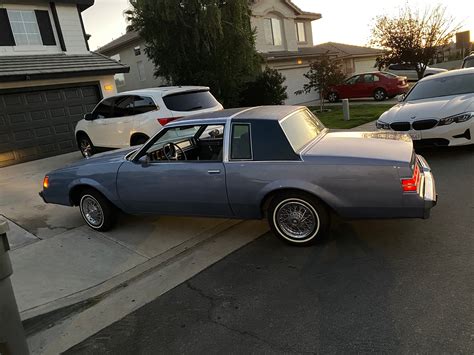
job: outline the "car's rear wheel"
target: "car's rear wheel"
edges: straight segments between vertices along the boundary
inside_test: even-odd
[[[77,141],[79,149],[84,157],[89,157],[95,154],[96,152],[95,148],[92,142],[89,137],[86,134],[82,134],[78,136]]]
[[[285,242],[295,246],[305,246],[310,245],[322,240],[329,224],[329,215],[324,205],[315,198],[305,194],[288,192],[276,195],[270,202],[267,215],[270,226],[275,235]]]
[[[328,94],[328,101],[332,103],[334,103],[338,101],[339,99],[338,94],[334,92],[332,92]]]
[[[374,91],[374,99],[377,101],[383,101],[387,98],[387,94],[385,90],[381,88],[379,88]]]
[[[82,217],[89,227],[98,231],[109,231],[114,225],[116,221],[117,208],[111,203],[99,192],[93,189],[85,189],[81,194],[79,206]]]

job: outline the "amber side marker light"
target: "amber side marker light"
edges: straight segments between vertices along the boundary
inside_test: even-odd
[[[46,189],[49,187],[49,177],[47,176],[45,176],[43,182],[43,188]]]

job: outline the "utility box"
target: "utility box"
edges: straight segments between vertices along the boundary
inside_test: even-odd
[[[23,327],[21,321],[10,278],[13,272],[9,255],[10,248],[7,235],[9,229],[6,221],[0,218],[0,355],[18,355],[29,354]]]

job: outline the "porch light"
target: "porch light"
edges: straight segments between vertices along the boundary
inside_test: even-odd
[[[303,64],[303,60],[301,59],[297,59],[297,64],[299,65]]]
[[[105,85],[104,88],[105,91],[113,91],[114,88],[113,85],[109,84],[107,85]]]

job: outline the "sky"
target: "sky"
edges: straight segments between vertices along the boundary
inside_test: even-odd
[[[404,0],[329,0],[324,1],[308,0],[292,0],[295,4],[305,11],[321,13],[323,18],[313,22],[313,29],[314,45],[330,41],[358,45],[368,45],[371,25],[375,17],[386,14],[391,15],[395,14],[408,2]],[[125,19],[124,12],[129,6],[128,0],[95,0],[95,5],[82,13],[87,33],[92,35],[89,43],[92,50],[104,45],[125,33],[127,24]],[[471,41],[474,41],[474,2],[470,0],[446,0],[438,2],[447,7],[447,13],[456,19],[456,23],[462,23],[462,30],[471,30]],[[418,8],[422,10],[437,3],[431,0],[410,0],[409,3],[411,8]]]

